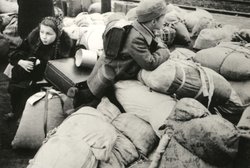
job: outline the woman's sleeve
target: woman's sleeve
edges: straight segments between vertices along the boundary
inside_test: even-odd
[[[25,39],[21,44],[19,47],[9,54],[9,60],[10,64],[14,66],[17,65],[17,64],[20,59],[24,59],[24,60],[28,58],[29,54],[28,54],[30,49],[29,44],[27,39]]]

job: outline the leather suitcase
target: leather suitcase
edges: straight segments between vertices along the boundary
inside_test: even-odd
[[[91,72],[91,69],[87,69],[77,68],[75,65],[74,58],[62,58],[64,59],[52,60],[48,61],[45,71],[44,75],[46,80],[52,84],[55,87],[62,92],[66,94],[69,88],[73,86],[80,88],[82,88],[86,86],[86,82]]]

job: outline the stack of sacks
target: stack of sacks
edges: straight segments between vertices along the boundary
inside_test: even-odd
[[[41,168],[39,167],[54,168],[96,168],[98,164],[98,160],[103,161],[108,161],[110,157],[115,142],[117,138],[117,134],[115,129],[110,123],[106,122],[104,116],[100,112],[93,108],[89,107],[83,107],[74,113],[70,116],[53,132],[49,135],[47,140],[39,150],[35,156],[31,161],[28,168]]]
[[[211,102],[212,107],[218,105],[225,105],[235,107],[241,107],[242,103],[239,97],[235,92],[228,81],[222,76],[209,68],[203,67],[191,61],[182,60],[178,59],[169,59],[153,71],[141,70],[138,75],[138,79],[146,85],[156,91],[170,95],[175,95],[179,98],[188,97],[194,98],[198,100],[202,103],[207,106],[209,106]]]
[[[209,111],[201,104],[197,101],[191,98],[184,98],[178,101],[174,109],[169,117],[161,127],[162,133],[159,145],[157,149],[159,153],[153,153],[156,154],[152,161],[140,161],[132,165],[131,168],[139,168],[152,167],[163,168],[167,167],[174,168],[178,167],[207,168],[224,168],[231,167],[238,151],[239,135],[239,131],[231,123],[217,115],[211,115]]]
[[[224,25],[224,26],[217,28],[208,28],[201,30],[196,40],[195,41],[193,48],[200,50],[201,49],[205,49],[209,48],[214,47],[220,42],[228,42],[232,40],[235,33],[239,31],[237,27],[236,26],[228,25]]]
[[[167,95],[162,94],[151,90],[140,82],[135,80],[127,80],[125,81],[120,81],[115,84],[115,94],[117,99],[124,109],[126,113],[133,114],[137,116],[150,123],[157,135],[159,136],[159,128],[164,122],[167,117],[168,117],[176,103],[175,99]]]
[[[99,164],[99,168],[122,168],[126,167],[132,163],[139,158],[139,155],[135,146],[131,141],[118,130],[116,128],[117,136],[117,137],[113,148],[111,152],[110,160],[106,162],[102,161]],[[111,103],[107,97],[103,97],[99,105],[97,106],[97,110],[105,116],[106,121],[110,123],[121,114],[120,110],[112,103]]]
[[[115,105],[110,102],[108,98],[104,97],[101,101],[101,103],[97,106],[97,110],[104,115],[107,121],[111,123],[116,128],[117,134],[117,138],[115,142],[114,146],[111,152],[112,153],[108,162],[101,161],[99,164],[99,168],[120,168],[127,167],[137,160],[140,154],[146,156],[152,152],[156,146],[158,142],[158,138],[155,134],[152,128],[148,123],[134,115],[125,113],[121,113],[119,109]]]
[[[175,108],[169,117],[166,121],[165,125],[161,126],[166,130],[170,129],[173,130],[173,136],[169,145],[166,150],[164,154],[161,162],[160,167],[191,167],[195,168],[210,167],[231,167],[236,156],[238,151],[239,136],[239,132],[235,126],[228,121],[224,119],[218,115],[211,115],[209,111],[201,104],[197,101],[191,98],[183,98],[176,104]]]
[[[67,17],[63,19],[64,25],[65,25],[63,29],[68,33],[71,38],[77,40],[77,44],[80,45],[84,45],[87,49],[92,50],[100,50],[103,48],[102,35],[104,31],[105,28],[104,19],[103,15],[96,13],[92,14],[80,13],[74,18],[67,18]]]
[[[76,17],[72,19],[68,18],[64,18],[64,23],[65,25],[64,30],[68,33],[71,38],[76,40],[76,44],[80,47],[76,53],[75,56],[75,61],[76,59],[75,65],[78,67],[89,68],[93,68],[97,60],[98,56],[101,56],[103,52],[103,41],[102,36],[105,29],[104,18],[104,16],[98,13],[89,14],[85,13],[81,13],[76,16]]]
[[[212,69],[219,73],[227,79],[228,79],[233,88],[239,96],[243,105],[248,106],[250,102],[250,94],[248,91],[250,88],[250,74],[249,67],[250,49],[248,46],[248,44],[242,45],[242,43],[232,42],[223,42],[225,43],[221,43],[215,47],[207,49],[202,50],[198,52],[197,53],[194,59],[203,65]]]

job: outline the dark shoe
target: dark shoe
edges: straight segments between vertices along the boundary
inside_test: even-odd
[[[78,91],[78,88],[74,87],[72,87],[68,89],[67,93],[67,97],[64,103],[63,108],[64,112],[68,115],[72,114],[75,110],[74,105],[74,100]]]

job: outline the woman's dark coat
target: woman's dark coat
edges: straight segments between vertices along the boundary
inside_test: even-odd
[[[55,59],[55,42],[49,45],[43,45],[40,41],[40,43],[39,47],[37,47],[40,40],[39,33],[39,28],[35,28],[17,49],[12,53],[10,55],[9,61],[14,67],[12,71],[12,78],[13,82],[17,82],[21,81],[26,78],[26,79],[31,80],[40,80],[43,78],[43,74],[48,60],[64,58],[74,56],[75,49],[73,40],[63,31],[62,35],[60,37],[60,42],[58,45],[58,53]],[[36,68],[32,71],[32,75],[31,75],[18,65],[18,63],[19,59],[28,60],[32,57],[36,57],[35,58],[40,60],[41,64],[35,67]]]

